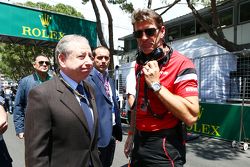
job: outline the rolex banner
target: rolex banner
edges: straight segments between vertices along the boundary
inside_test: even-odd
[[[244,105],[244,107],[241,106],[241,104],[225,104],[205,103],[200,103],[200,112],[198,120],[192,127],[188,127],[188,131],[190,131],[196,133],[213,137],[220,138],[228,140],[234,140],[238,141],[241,127],[241,121],[242,119],[242,123],[241,142],[245,139],[250,139],[250,106]]]
[[[4,3],[0,3],[0,20],[1,24],[0,29],[0,35],[4,35],[8,36],[28,38],[47,41],[58,42],[64,35],[69,34],[78,34],[86,37],[89,41],[92,47],[96,47],[97,39],[96,27],[96,23],[86,20],[80,18],[72,17],[64,15],[52,13],[24,7],[12,5]]]

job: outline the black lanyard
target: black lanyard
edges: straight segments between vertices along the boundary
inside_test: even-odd
[[[148,97],[148,90],[149,90],[148,86],[144,81],[144,97],[146,105],[148,110],[152,116],[158,119],[163,119],[167,112],[165,112],[162,114],[158,114],[154,112],[153,111],[149,102]]]

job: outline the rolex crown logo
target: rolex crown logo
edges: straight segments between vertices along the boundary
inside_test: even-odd
[[[51,16],[47,14],[43,13],[42,15],[39,15],[42,26],[47,27],[50,25],[51,20]]]
[[[201,105],[200,108],[200,110],[198,114],[198,121],[201,117],[203,112],[204,112],[204,109]]]

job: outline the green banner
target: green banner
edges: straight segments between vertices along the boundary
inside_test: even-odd
[[[243,129],[242,130],[241,137],[242,141],[245,139],[250,139],[250,106],[243,105],[245,106],[243,107],[239,104],[226,104],[204,103],[200,103],[200,112],[198,120],[192,127],[188,127],[189,131],[209,136],[229,140],[234,140],[238,141],[239,139],[240,129]],[[241,127],[240,125],[241,121],[241,117],[242,119],[242,128]]]
[[[96,47],[97,43],[96,23],[78,18],[74,17],[70,17],[65,15],[57,14],[50,12],[37,10],[3,3],[0,3],[0,24],[1,22],[0,31],[0,35],[2,35],[26,38],[41,40],[56,42],[58,42],[64,35],[69,34],[78,34],[86,37],[89,41],[92,47]]]

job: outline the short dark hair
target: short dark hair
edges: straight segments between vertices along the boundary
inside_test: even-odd
[[[153,10],[151,9],[138,9],[136,10],[132,13],[131,18],[133,20],[131,20],[133,27],[135,23],[140,22],[146,21],[154,24],[159,28],[163,26],[163,21],[161,16]]]
[[[33,62],[35,62],[37,58],[37,57],[42,56],[47,58],[49,57],[44,54],[40,54],[36,55],[33,59]]]
[[[104,49],[109,51],[110,52],[108,48],[104,46],[100,46],[96,47],[95,50],[94,48],[92,52],[94,52],[92,54],[94,58],[96,55],[96,50],[99,49]]]

